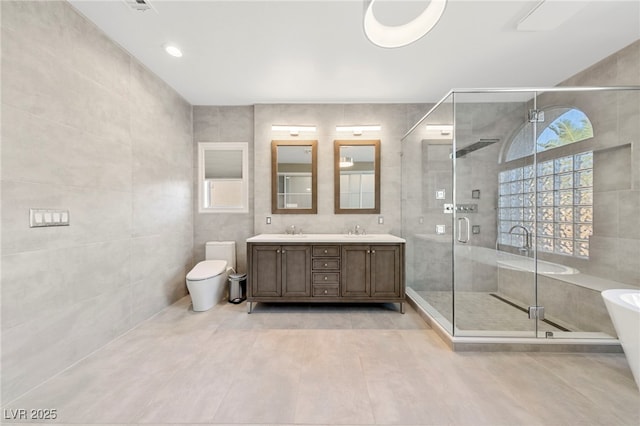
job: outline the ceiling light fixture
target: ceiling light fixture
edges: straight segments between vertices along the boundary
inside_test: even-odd
[[[446,7],[447,0],[432,0],[421,14],[413,20],[405,24],[394,26],[388,26],[379,22],[375,16],[373,10],[373,6],[376,0],[371,0],[365,12],[364,19],[364,31],[368,39],[373,43],[381,47],[388,48],[396,48],[408,45],[416,41],[433,29],[440,19]]]
[[[345,168],[352,167],[354,164],[353,159],[354,158],[345,156],[346,157],[340,157],[339,162],[339,167],[341,168]]]
[[[165,52],[174,57],[175,57],[179,58],[183,56],[182,51],[176,46],[172,44],[166,44],[162,47],[164,47]]]

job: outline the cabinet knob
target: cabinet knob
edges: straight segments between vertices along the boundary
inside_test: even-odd
[[[328,277],[326,276],[324,276],[324,280],[328,280]]]
[[[324,291],[324,294],[328,294],[328,290],[326,288]]]
[[[279,249],[275,252],[280,253],[280,249]]]
[[[324,252],[324,254],[327,254],[328,252],[329,251],[325,249]]]
[[[367,250],[368,255],[370,253],[372,252],[369,250]]]
[[[374,254],[375,254],[375,250],[370,251]]]
[[[328,264],[326,263],[325,262],[324,267],[328,267]]]

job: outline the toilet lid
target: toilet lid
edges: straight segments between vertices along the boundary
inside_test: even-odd
[[[224,272],[227,266],[227,262],[223,260],[207,260],[199,262],[187,275],[185,279],[195,281],[200,280],[204,280],[218,275]]]

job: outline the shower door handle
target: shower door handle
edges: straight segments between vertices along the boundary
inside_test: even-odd
[[[458,223],[457,236],[457,241],[461,243],[467,243],[469,242],[470,230],[470,222],[468,218],[469,217],[461,217],[457,218]],[[466,229],[464,240],[462,237],[462,226],[460,226],[464,224]]]

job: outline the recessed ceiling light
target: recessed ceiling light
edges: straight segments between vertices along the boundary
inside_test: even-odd
[[[170,55],[176,57],[182,57],[183,55],[181,50],[176,46],[172,44],[165,44],[164,46],[164,50]]]

